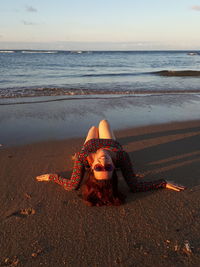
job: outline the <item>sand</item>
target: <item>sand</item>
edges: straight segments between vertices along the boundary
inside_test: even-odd
[[[127,196],[126,203],[118,207],[89,207],[84,205],[81,200],[78,191],[68,192],[58,185],[51,182],[36,182],[34,177],[41,174],[55,172],[62,172],[65,177],[70,177],[72,165],[71,155],[80,149],[84,138],[44,142],[19,146],[5,147],[4,145],[0,147],[0,205],[0,266],[119,266],[199,266],[200,258],[200,151],[200,121],[183,122],[155,125],[120,131],[116,133],[118,140],[130,154],[136,171],[144,174],[144,180],[150,180],[162,178],[174,181],[187,186],[187,190],[180,192],[171,191],[167,189],[141,193],[131,193],[123,180],[119,181],[121,189]]]

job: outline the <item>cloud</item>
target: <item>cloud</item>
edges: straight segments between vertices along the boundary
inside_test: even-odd
[[[31,26],[36,25],[38,24],[28,21],[22,20],[22,23],[26,26],[30,26],[33,25]]]
[[[37,12],[37,9],[31,6],[26,6],[26,11],[29,12]]]
[[[191,10],[200,11],[200,6],[199,5],[196,5],[191,7],[193,9]]]

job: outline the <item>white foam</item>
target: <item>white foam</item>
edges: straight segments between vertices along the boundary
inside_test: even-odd
[[[15,53],[15,51],[7,50],[0,50],[0,53]]]
[[[55,54],[58,52],[56,51],[21,51],[21,53],[28,54]]]

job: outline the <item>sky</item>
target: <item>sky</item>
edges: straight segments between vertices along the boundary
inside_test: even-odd
[[[200,49],[200,0],[56,0],[0,0],[0,49],[48,49],[71,50],[137,50],[188,49]]]

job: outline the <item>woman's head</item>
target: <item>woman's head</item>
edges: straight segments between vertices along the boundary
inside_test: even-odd
[[[87,172],[87,176],[85,181],[82,186],[82,196],[87,205],[93,206],[97,206],[108,205],[106,206],[115,205],[120,205],[124,202],[125,198],[118,190],[118,180],[117,175],[115,170],[112,171],[112,175],[110,179],[96,179],[95,176],[94,172],[92,169]]]
[[[109,180],[112,178],[113,172],[115,169],[115,167],[112,159],[109,152],[107,150],[103,149],[99,149],[95,154],[93,163],[91,164],[91,168],[94,174],[95,179],[98,180]]]

